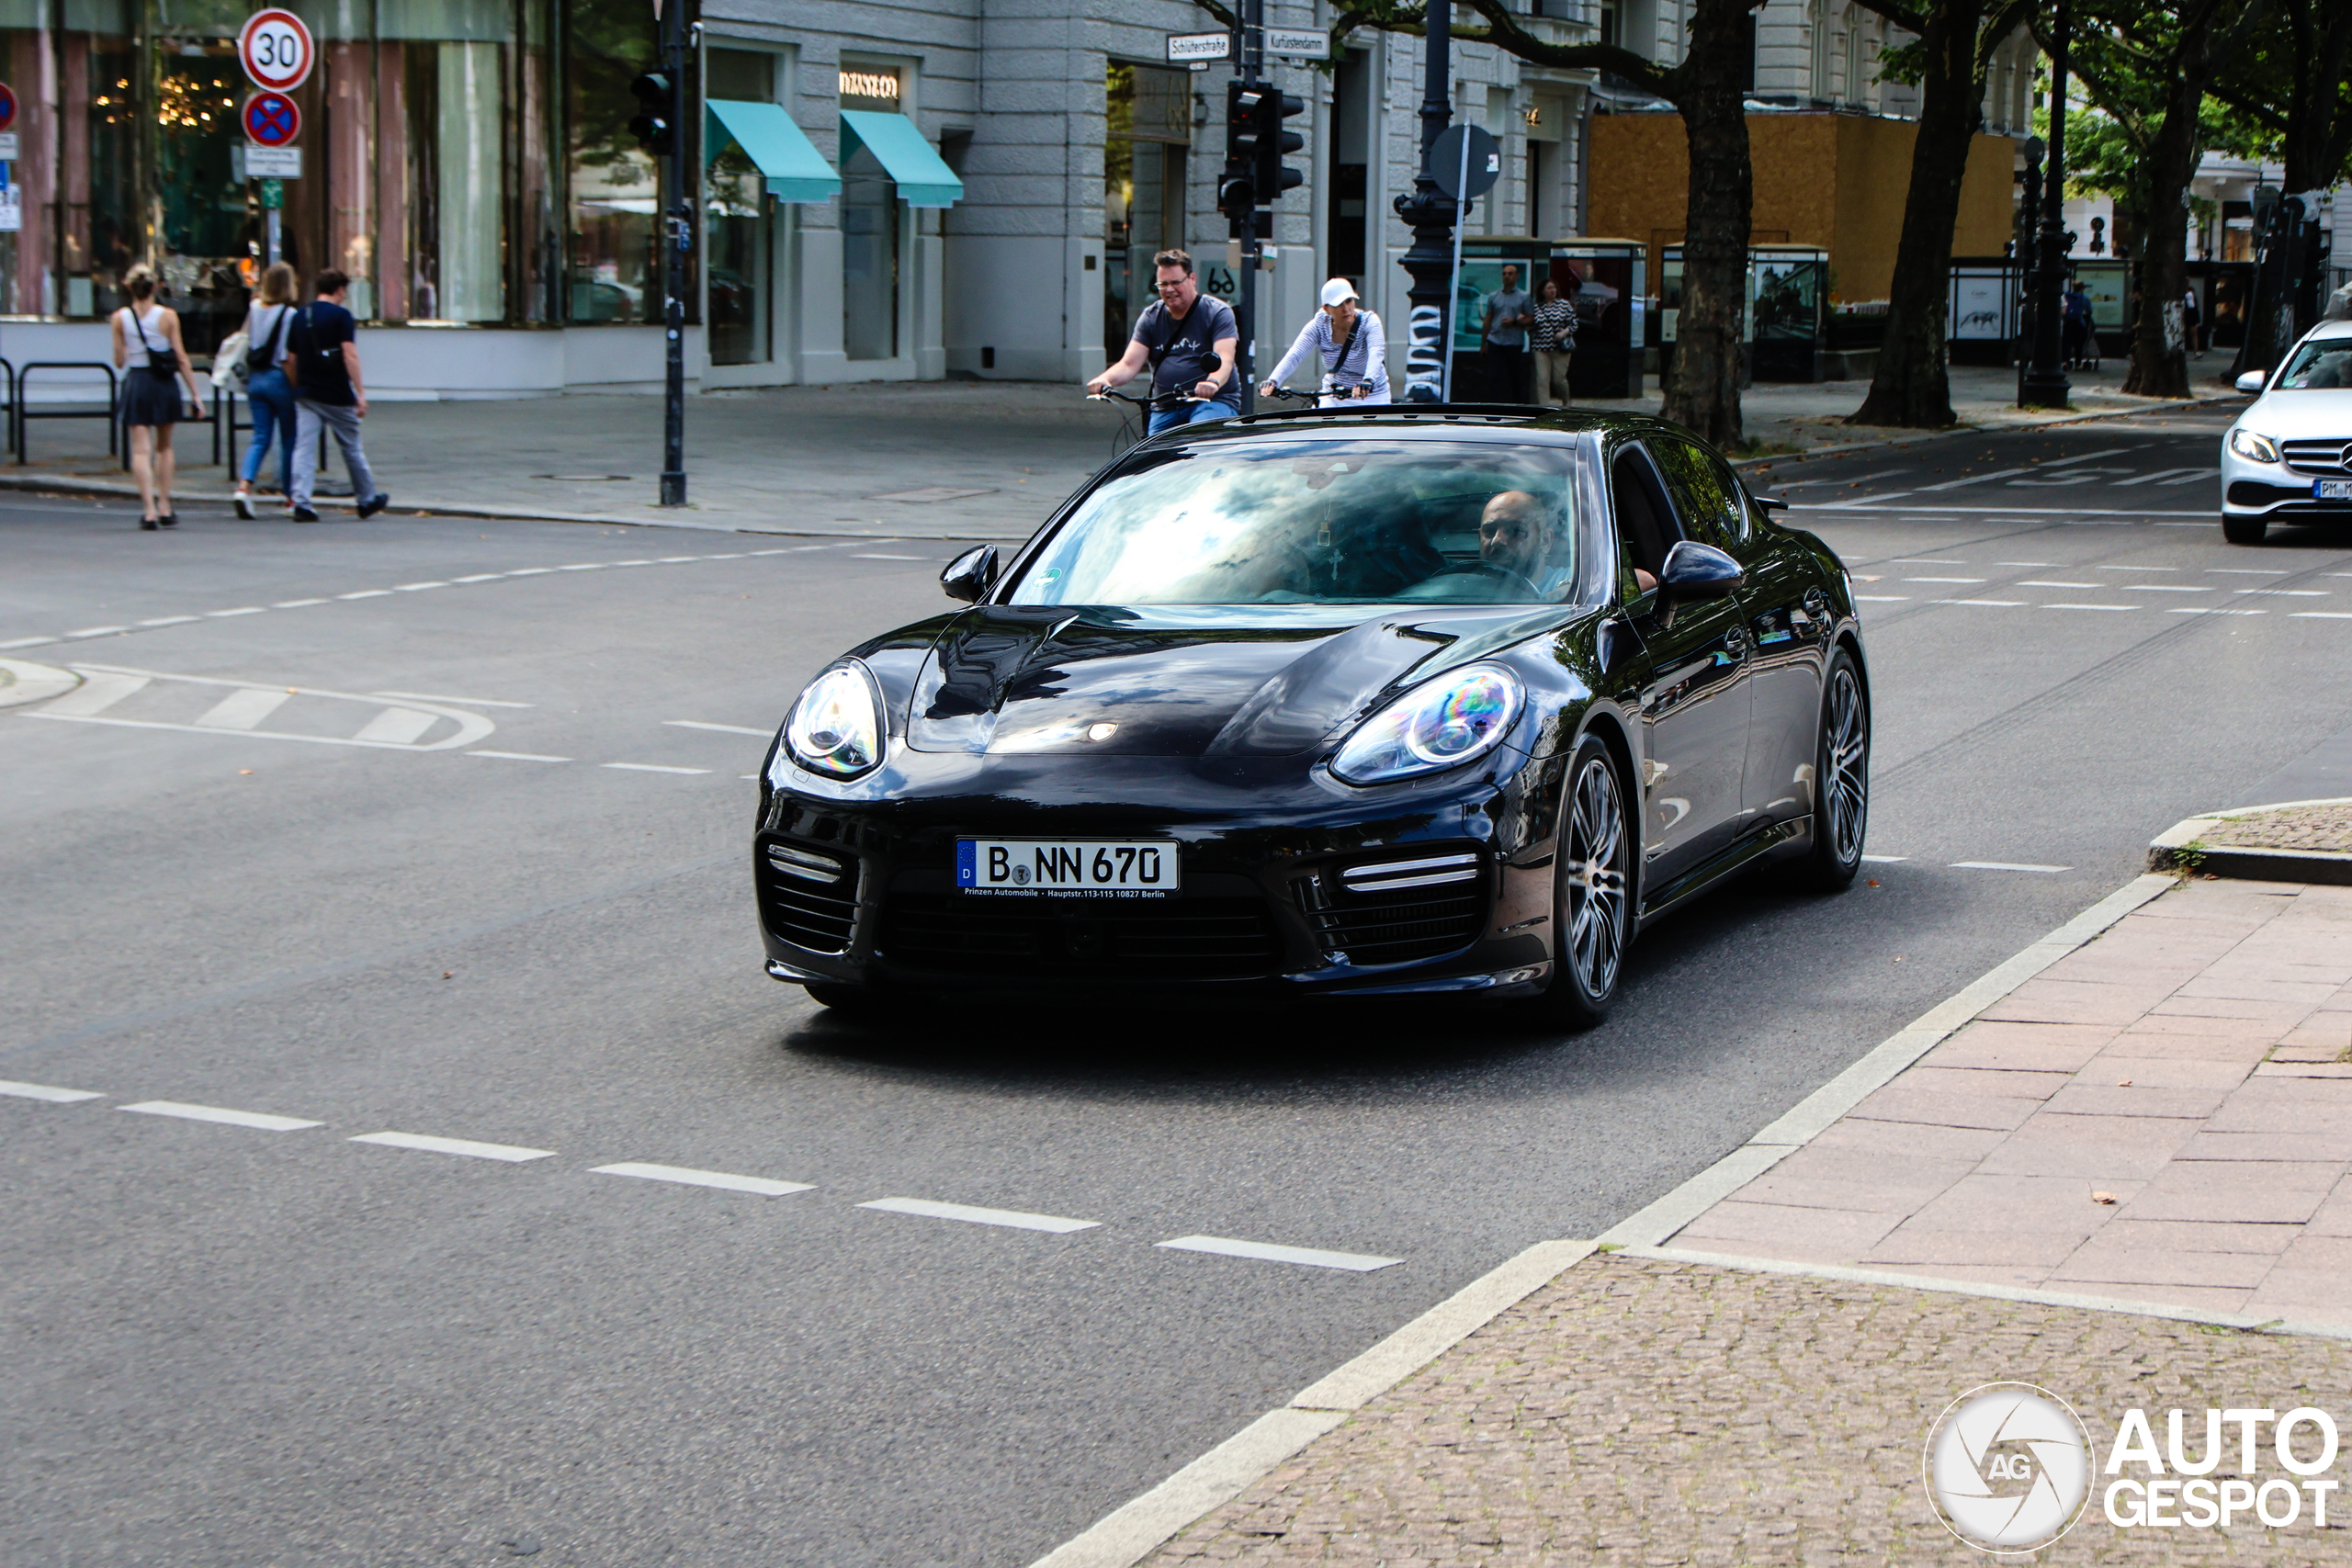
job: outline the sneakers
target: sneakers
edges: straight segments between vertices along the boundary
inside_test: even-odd
[[[357,509],[357,516],[362,520],[368,519],[383,511],[389,504],[390,498],[388,492],[379,491],[375,496],[360,504]]]
[[[246,491],[239,491],[232,497],[232,503],[237,516],[243,520],[254,520],[255,516],[251,496]]]
[[[295,506],[289,509],[290,519],[297,523],[316,523],[320,521],[319,513],[313,509],[308,506]]]

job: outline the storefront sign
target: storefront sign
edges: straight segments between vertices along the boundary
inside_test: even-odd
[[[281,148],[292,143],[299,136],[301,121],[300,111],[292,99],[277,91],[262,91],[250,96],[243,107],[240,119],[247,136],[254,143],[265,148]]]
[[[901,93],[897,73],[843,69],[839,73],[839,95],[844,98],[884,100],[896,104]]]
[[[1321,31],[1269,28],[1264,32],[1264,51],[1269,54],[1299,59],[1322,60],[1329,58],[1329,36]]]
[[[1167,59],[1171,63],[1200,62],[1223,60],[1229,57],[1231,41],[1230,33],[1221,31],[1187,34],[1169,35],[1167,39]]]
[[[246,74],[260,87],[291,93],[308,79],[315,59],[311,34],[303,20],[289,11],[272,8],[257,12],[246,21],[238,38],[238,54]]]

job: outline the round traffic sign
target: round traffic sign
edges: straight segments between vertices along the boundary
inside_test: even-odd
[[[260,87],[289,93],[305,83],[314,64],[314,42],[306,23],[288,10],[271,8],[256,12],[244,24],[238,39],[239,59],[247,75]]]
[[[1464,124],[1450,127],[1436,139],[1430,153],[1430,174],[1442,193],[1457,200],[1472,200],[1494,187],[1499,177],[1499,147],[1495,138],[1479,126]]]
[[[0,83],[0,132],[6,132],[13,128],[17,110],[17,100],[13,89]]]
[[[254,94],[245,101],[240,119],[248,138],[258,145],[274,148],[290,145],[300,134],[301,121],[299,107],[291,98],[280,92],[265,90]]]

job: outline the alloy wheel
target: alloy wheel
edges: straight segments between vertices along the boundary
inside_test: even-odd
[[[1625,941],[1627,883],[1623,863],[1628,841],[1615,772],[1603,756],[1589,757],[1577,776],[1571,799],[1566,862],[1567,957],[1587,997],[1606,998],[1613,988]]]
[[[1837,860],[1842,865],[1853,862],[1860,853],[1866,822],[1868,782],[1868,714],[1854,671],[1841,663],[1833,675],[1825,746],[1829,837]]]

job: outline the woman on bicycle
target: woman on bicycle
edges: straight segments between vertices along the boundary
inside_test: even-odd
[[[1318,352],[1325,373],[1324,396],[1327,400],[1360,400],[1376,403],[1390,402],[1384,328],[1376,313],[1361,308],[1357,292],[1345,277],[1334,277],[1322,288],[1320,310],[1306,322],[1292,345],[1262,386],[1261,391],[1270,398],[1312,351]]]

